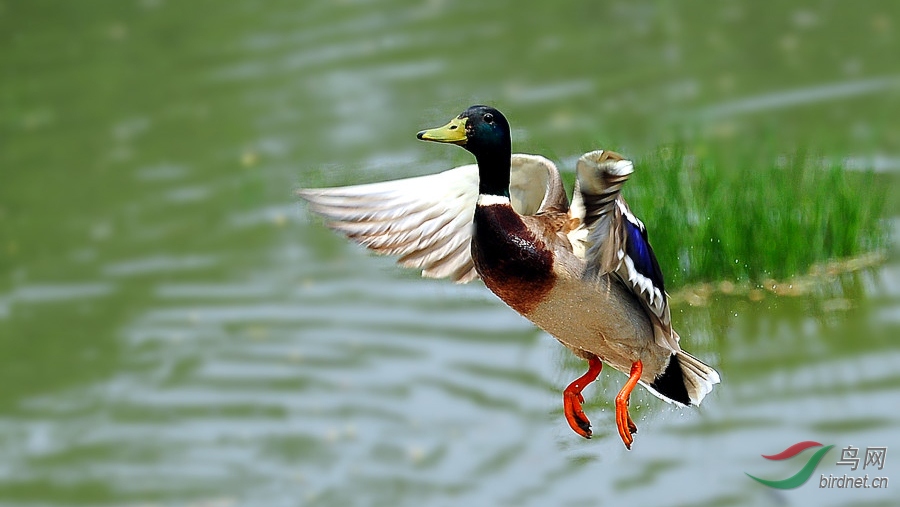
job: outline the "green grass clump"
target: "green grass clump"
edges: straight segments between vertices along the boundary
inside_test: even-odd
[[[832,259],[851,257],[885,247],[889,238],[882,219],[888,189],[872,171],[846,171],[836,164],[824,165],[821,159],[800,153],[775,159],[756,154],[729,157],[717,154],[687,155],[682,148],[662,148],[651,156],[636,161],[636,172],[622,191],[632,209],[647,225],[650,239],[664,272],[669,290],[691,283],[722,280],[758,282],[772,278],[781,280],[805,272],[814,264]]]

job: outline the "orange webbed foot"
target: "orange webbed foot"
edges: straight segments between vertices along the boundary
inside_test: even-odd
[[[642,365],[641,361],[637,361],[632,364],[631,372],[628,380],[615,398],[616,412],[616,421],[619,434],[625,444],[626,448],[630,450],[633,442],[632,434],[636,433],[637,429],[628,412],[628,405],[631,393],[641,377],[642,371]]]
[[[584,398],[581,392],[588,384],[594,381],[602,370],[602,362],[595,356],[588,358],[589,364],[589,369],[585,374],[574,381],[563,391],[563,399],[564,411],[566,419],[571,428],[578,434],[585,438],[591,438],[592,433],[589,420],[582,410],[582,405]]]

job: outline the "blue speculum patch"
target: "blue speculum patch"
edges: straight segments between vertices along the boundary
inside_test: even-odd
[[[626,219],[624,222],[627,231],[626,254],[631,257],[635,268],[638,272],[652,281],[655,286],[659,288],[661,292],[665,292],[663,276],[658,263],[647,239],[645,232],[640,229],[637,225]]]

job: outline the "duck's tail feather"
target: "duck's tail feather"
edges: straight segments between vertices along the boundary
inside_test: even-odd
[[[648,386],[650,391],[666,401],[673,402],[680,405],[690,405],[697,406],[712,389],[714,385],[720,383],[720,377],[717,371],[693,356],[683,351],[678,351],[672,355],[665,371]]]

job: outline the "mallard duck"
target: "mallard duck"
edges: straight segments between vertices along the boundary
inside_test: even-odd
[[[467,282],[478,278],[504,302],[588,362],[587,372],[563,390],[563,408],[568,425],[582,437],[591,438],[591,424],[582,409],[582,390],[598,376],[604,362],[629,376],[615,399],[617,431],[629,450],[637,429],[628,412],[629,397],[638,383],[663,400],[682,406],[698,405],[720,379],[715,370],[681,349],[673,326],[662,272],[648,240],[646,228],[631,211],[619,192],[633,171],[633,163],[615,152],[602,150],[585,153],[577,162],[577,182],[570,207],[557,167],[545,157],[511,153],[510,125],[504,115],[490,106],[473,105],[441,128],[419,131],[417,139],[459,145],[473,154],[477,163],[426,176],[356,186],[300,190],[298,195],[310,202],[310,209],[326,218],[328,226],[380,254],[398,256],[400,265],[421,269],[423,276]]]

